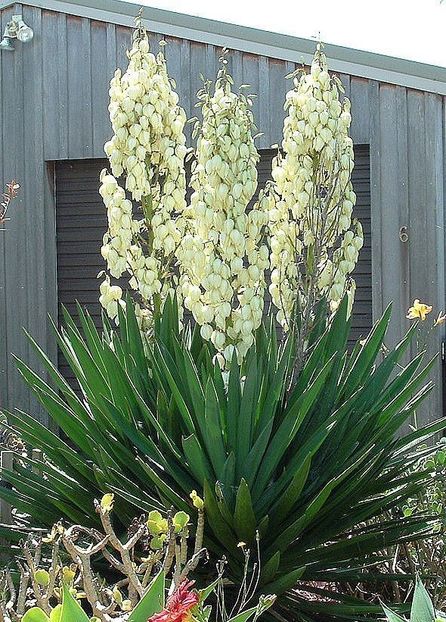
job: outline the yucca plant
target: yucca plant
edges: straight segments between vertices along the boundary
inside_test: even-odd
[[[428,516],[385,518],[426,484],[430,476],[429,469],[409,470],[420,458],[419,444],[444,427],[442,420],[402,436],[397,433],[432,386],[424,383],[431,364],[422,366],[422,352],[407,364],[400,364],[411,340],[415,325],[395,348],[380,356],[391,311],[387,310],[363,342],[358,342],[351,353],[347,346],[350,323],[346,297],[328,326],[315,326],[307,360],[298,373],[294,370],[295,344],[292,333],[284,342],[278,342],[274,327],[262,327],[242,366],[234,359],[229,372],[222,372],[208,342],[203,341],[198,330],[180,330],[175,301],[168,301],[149,341],[140,333],[131,300],[119,316],[119,329],[111,328],[104,319],[104,333],[98,333],[91,318],[79,308],[81,330],[67,314],[66,327],[56,331],[60,348],[76,377],[80,392],[74,391],[38,346],[32,342],[53,379],[49,385],[21,361],[17,362],[21,374],[66,437],[65,441],[23,412],[9,413],[9,422],[27,443],[44,451],[44,459],[35,461],[21,456],[15,471],[1,473],[13,490],[0,489],[0,494],[28,517],[31,525],[50,526],[62,516],[72,521],[94,525],[98,517],[90,511],[92,498],[112,489],[116,496],[115,513],[125,525],[138,508],[146,512],[169,504],[187,512],[190,490],[204,491],[207,520],[205,543],[214,560],[226,555],[229,577],[238,581],[243,574],[247,548],[259,545],[262,566],[259,590],[281,595],[274,608],[292,619],[362,616],[379,610],[379,606],[325,589],[327,583],[365,584],[386,579],[373,570],[387,546],[424,537],[432,526]],[[308,593],[330,597],[330,602],[308,599]]]

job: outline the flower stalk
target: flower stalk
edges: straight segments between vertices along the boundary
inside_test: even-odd
[[[334,312],[343,296],[347,293],[352,306],[355,287],[351,274],[354,270],[363,241],[362,226],[352,216],[356,196],[350,183],[354,163],[353,144],[349,134],[351,120],[350,103],[346,98],[340,101],[342,86],[337,78],[329,75],[325,56],[319,43],[309,74],[301,70],[294,76],[294,88],[287,93],[285,107],[287,114],[284,123],[282,150],[274,159],[272,174],[274,182],[269,188],[269,211],[271,282],[269,289],[277,312],[277,320],[284,330],[296,329],[299,335],[300,343],[298,359],[302,359],[306,346],[306,338],[314,316],[315,304],[325,298]]]
[[[113,173],[102,172],[100,191],[106,205],[109,225],[101,252],[107,263],[107,274],[102,284],[100,300],[110,317],[116,319],[123,294],[121,287],[110,280],[128,274],[130,287],[136,292],[138,321],[146,332],[162,309],[168,294],[177,294],[181,318],[183,310],[190,312],[204,339],[212,343],[221,366],[227,368],[235,355],[240,364],[252,344],[263,317],[266,287],[270,292],[278,323],[284,331],[295,330],[299,338],[297,369],[303,364],[317,304],[325,299],[332,314],[346,293],[352,305],[356,286],[352,276],[363,241],[362,227],[352,214],[356,198],[351,181],[354,157],[349,131],[351,120],[349,100],[341,97],[342,84],[328,73],[326,58],[319,43],[309,74],[300,69],[294,76],[294,86],[286,95],[282,148],[273,161],[272,180],[252,206],[258,183],[257,168],[259,157],[255,142],[252,100],[243,89],[235,91],[224,51],[214,85],[206,79],[197,97],[202,119],[196,119],[193,134],[197,139],[195,150],[191,150],[191,198],[186,202],[185,157],[188,151],[184,133],[185,115],[170,80],[162,50],[156,57],[150,52],[147,35],[139,21],[125,74],[118,70],[111,82],[109,108],[114,134],[105,147]],[[125,176],[125,190],[120,184],[119,177]]]

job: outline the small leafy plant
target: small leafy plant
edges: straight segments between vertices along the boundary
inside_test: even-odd
[[[412,468],[416,471],[420,469],[428,469],[431,473],[431,477],[424,488],[418,494],[407,500],[402,509],[404,517],[411,517],[425,515],[429,515],[435,518],[434,528],[429,536],[416,543],[409,544],[405,547],[397,551],[399,564],[404,567],[412,574],[418,572],[424,579],[424,585],[433,596],[435,604],[442,609],[446,604],[446,495],[446,439],[442,438],[436,451],[427,457],[420,457],[419,462]]]
[[[217,617],[211,618],[212,607],[205,604],[207,598],[215,591],[215,583],[203,590],[191,590],[193,582],[183,581],[170,596],[166,597],[165,573],[161,570],[150,584],[136,607],[127,614],[123,613],[117,617],[110,618],[106,616],[100,619],[127,622],[197,622],[206,622],[210,619],[215,620],[220,619]],[[99,618],[94,616],[90,618],[65,584],[62,589],[62,602],[53,609],[48,616],[40,607],[33,607],[27,611],[23,617],[21,622],[99,622]],[[221,619],[225,622],[247,622],[252,618],[257,619],[274,602],[274,596],[260,597],[257,605],[239,613],[235,617]]]
[[[192,494],[198,513],[198,525],[192,551],[189,551],[189,515],[182,511],[163,515],[156,510],[133,521],[124,540],[117,537],[112,525],[111,517],[114,501],[113,494],[108,493],[95,505],[102,524],[102,531],[75,525],[65,528],[61,522],[57,523],[47,537],[29,538],[22,548],[23,561],[17,561],[20,574],[18,591],[15,587],[10,570],[3,571],[0,583],[0,620],[20,620],[27,622],[88,622],[90,614],[93,622],[168,622],[172,619],[181,620],[186,612],[201,622],[206,622],[211,614],[211,607],[205,605],[205,600],[217,590],[218,605],[212,619],[227,622],[235,617],[238,622],[244,622],[268,608],[275,601],[273,596],[258,598],[255,606],[248,607],[254,593],[247,584],[247,572],[240,585],[240,597],[228,615],[222,598],[224,563],[219,565],[217,578],[205,589],[195,590],[189,576],[207,553],[202,546],[204,517],[203,502],[197,495]],[[98,567],[103,569],[102,575],[97,571]]]

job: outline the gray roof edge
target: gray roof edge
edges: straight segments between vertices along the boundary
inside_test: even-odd
[[[165,35],[173,36],[294,62],[310,63],[315,46],[315,41],[238,25],[145,6],[143,10],[143,16],[150,31]],[[330,69],[335,71],[430,92],[446,95],[446,68],[437,66],[326,43],[325,49],[329,60]],[[27,5],[132,27],[140,5],[118,0],[26,0],[20,3],[9,0],[0,0],[0,10],[16,4]]]

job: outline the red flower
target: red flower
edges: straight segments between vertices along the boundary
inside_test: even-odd
[[[197,592],[189,590],[194,583],[195,582],[185,580],[180,584],[178,588],[167,600],[166,606],[164,610],[155,614],[149,618],[148,622],[187,622],[190,618],[190,611],[199,601],[199,596]]]

